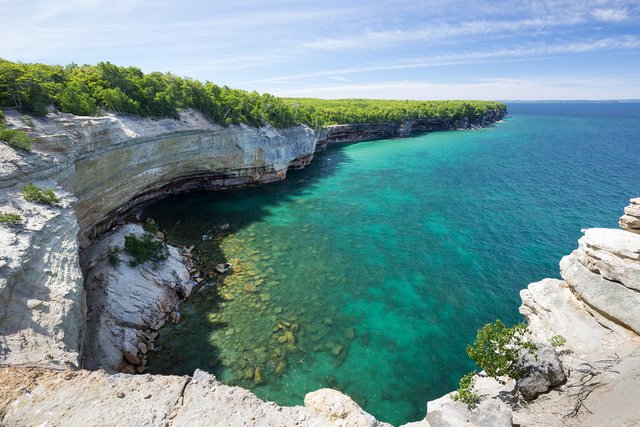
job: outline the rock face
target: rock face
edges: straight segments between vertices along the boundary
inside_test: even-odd
[[[177,248],[169,246],[169,255],[167,259],[154,263],[150,261],[136,267],[129,266],[132,257],[123,252],[118,255],[120,260],[115,267],[109,261],[108,254],[109,248],[123,248],[126,235],[142,236],[144,232],[140,225],[127,224],[107,234],[93,244],[86,252],[84,257],[87,291],[89,295],[87,331],[83,365],[86,369],[102,369],[111,372],[143,368],[149,343],[153,342],[152,333],[169,320],[165,318],[177,310],[177,306],[182,296],[189,294],[193,285],[181,254]]]
[[[579,241],[579,248],[571,254],[563,258],[560,264],[561,275],[581,299],[600,313],[635,332],[640,333],[640,267],[640,235],[620,230],[596,229],[586,230],[585,234]]]
[[[636,233],[640,233],[640,196],[639,198],[630,199],[631,204],[624,209],[624,215],[620,218],[619,223],[622,229]]]
[[[412,136],[427,132],[435,131],[476,128],[486,126],[502,119],[506,115],[506,111],[496,110],[491,110],[484,116],[471,121],[466,118],[458,120],[425,118],[409,120],[405,122],[388,122],[376,124],[361,123],[357,124],[332,125],[318,131],[318,149],[323,150],[328,144],[357,142],[381,139],[398,138]]]
[[[26,201],[21,194],[19,185],[9,188],[0,193],[0,212],[19,214],[22,219],[20,224],[12,225],[0,224],[0,334],[2,338],[0,345],[0,365],[50,365],[76,368],[80,366],[80,354],[82,349],[86,310],[82,275],[78,261],[78,247],[76,241],[78,226],[71,206],[75,198],[50,182],[35,182],[45,188],[53,188],[61,202],[54,207]]]
[[[302,126],[278,130],[268,126],[256,128],[245,125],[224,127],[211,123],[195,110],[184,110],[178,120],[169,119],[157,120],[109,114],[103,117],[80,117],[67,114],[51,114],[44,119],[34,119],[35,127],[29,132],[37,137],[36,153],[22,157],[21,162],[7,165],[3,180],[8,183],[37,178],[53,179],[78,198],[75,208],[79,225],[81,246],[86,246],[91,238],[108,227],[115,214],[141,202],[166,194],[195,189],[222,189],[283,179],[289,166],[293,163],[298,166],[308,160],[315,150],[315,134],[310,128]],[[18,113],[7,112],[8,123],[20,123]]]
[[[283,407],[259,399],[247,390],[222,384],[213,376],[198,369],[192,377],[148,375],[109,375],[102,371],[82,371],[66,372],[28,368],[8,368],[0,372],[0,419],[3,425],[66,425],[70,426],[99,425],[204,426],[234,426],[238,425],[335,427],[386,426],[367,414],[348,397],[334,390],[315,392],[306,406]]]

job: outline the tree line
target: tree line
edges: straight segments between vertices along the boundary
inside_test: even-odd
[[[267,93],[261,94],[217,85],[208,81],[204,82],[168,73],[154,72],[146,74],[136,67],[120,67],[105,61],[94,65],[54,65],[18,63],[0,59],[0,107],[12,107],[31,115],[45,115],[50,105],[63,112],[87,116],[99,115],[101,110],[147,117],[164,117],[177,118],[181,108],[192,108],[198,110],[215,122],[224,126],[243,123],[256,127],[268,123],[275,127],[286,127],[304,123],[313,127],[333,124],[354,123],[375,123],[421,118],[455,119],[465,117],[472,119],[482,116],[490,109],[506,109],[505,104],[483,101],[400,101],[355,99],[329,100],[306,98],[279,98]]]

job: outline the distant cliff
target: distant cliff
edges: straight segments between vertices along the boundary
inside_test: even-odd
[[[484,116],[474,119],[465,118],[457,119],[447,119],[433,118],[413,119],[405,121],[394,121],[377,124],[359,123],[327,126],[318,130],[317,150],[322,150],[328,145],[338,143],[346,143],[414,136],[427,132],[462,129],[470,129],[484,127],[503,119],[507,113],[505,109],[488,110]]]

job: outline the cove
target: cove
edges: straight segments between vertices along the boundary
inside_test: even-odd
[[[302,171],[290,171],[285,181],[248,189],[214,193],[196,193],[164,199],[148,210],[174,245],[197,245],[194,251],[211,272],[217,263],[229,261],[235,271],[207,282],[182,305],[182,322],[163,328],[156,344],[163,349],[150,357],[151,373],[191,374],[196,367],[209,371],[225,382],[249,388],[261,397],[285,405],[300,404],[305,393],[327,386],[345,392],[376,418],[396,424],[423,418],[427,401],[455,389],[460,376],[474,368],[464,353],[480,325],[498,318],[510,324],[520,320],[518,291],[534,280],[557,276],[557,259],[573,249],[581,227],[616,227],[614,219],[630,197],[639,193],[640,153],[640,104],[511,104],[509,118],[493,127],[474,131],[432,133],[413,138],[377,141],[335,147],[317,155],[313,162]]]

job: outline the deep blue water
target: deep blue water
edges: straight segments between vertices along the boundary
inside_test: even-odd
[[[377,418],[397,424],[425,417],[426,402],[456,388],[459,377],[475,367],[464,353],[479,326],[499,318],[508,323],[518,322],[519,291],[535,280],[558,276],[558,260],[574,249],[582,227],[615,227],[629,198],[640,195],[640,104],[589,103],[509,104],[509,118],[483,130],[432,133],[413,138],[378,141],[335,147],[319,155],[307,169],[290,173],[286,181],[256,188],[220,193],[200,193],[165,199],[149,212],[176,244],[198,244],[197,253],[211,267],[221,261],[232,261],[235,271],[184,303],[182,323],[163,329],[158,343],[165,349],[151,358],[151,371],[190,374],[196,367],[208,370],[226,382],[251,388],[257,395],[281,404],[301,404],[305,393],[327,386],[343,390]],[[215,240],[202,242],[202,234],[215,234]],[[231,224],[228,231],[218,230],[223,223]]]

